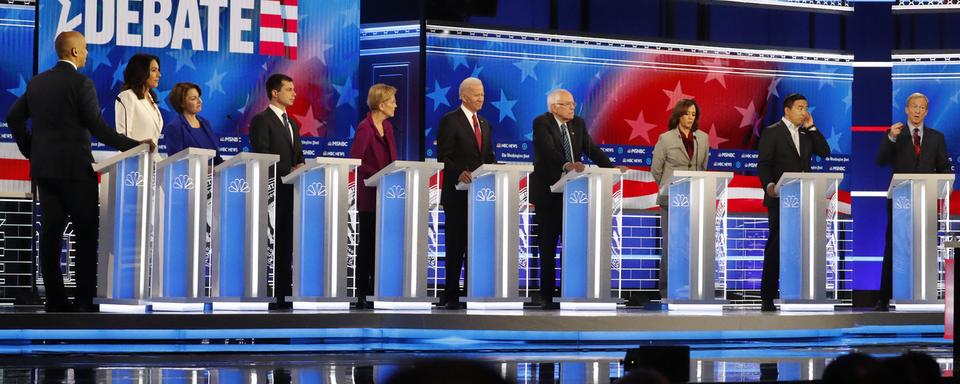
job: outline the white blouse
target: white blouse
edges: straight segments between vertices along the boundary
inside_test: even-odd
[[[152,101],[152,97],[148,94],[144,99],[139,99],[133,91],[128,89],[122,92],[118,95],[119,101],[115,101],[115,124],[117,132],[132,139],[137,140],[152,139],[154,143],[158,143],[163,125],[163,120],[157,105]]]

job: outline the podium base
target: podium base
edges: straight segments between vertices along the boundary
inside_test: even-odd
[[[292,303],[292,309],[297,310],[349,310],[350,304],[356,301],[356,298],[352,297],[293,297],[289,296],[285,299]]]
[[[726,300],[686,300],[678,299],[676,300],[668,299],[663,302],[665,303],[668,311],[699,312],[722,312],[724,305],[730,303]]]
[[[893,311],[898,312],[945,312],[945,304],[941,301],[927,301],[893,300]]]
[[[618,298],[600,299],[588,299],[578,298],[574,299],[562,298],[555,298],[553,302],[559,302],[561,310],[576,310],[599,311],[614,311],[617,309],[617,305],[623,302],[623,300]]]
[[[269,304],[275,302],[274,297],[211,297],[212,311],[269,311]]]
[[[785,300],[777,300],[781,312],[832,312],[835,310],[835,306],[839,304],[839,301],[833,300],[806,300],[789,299]]]
[[[524,303],[529,302],[531,298],[525,297],[495,298],[483,297],[467,297],[459,299],[461,302],[465,302],[468,310],[522,310]]]
[[[142,300],[136,299],[122,299],[102,298],[94,298],[93,303],[99,305],[99,311],[105,313],[144,313],[149,312],[150,308],[148,303]]]
[[[155,312],[202,312],[205,310],[207,298],[151,298],[150,301],[151,310]]]
[[[368,300],[373,301],[374,309],[399,310],[430,310],[435,302],[437,302],[438,298],[430,298],[392,297],[386,297],[368,296]]]

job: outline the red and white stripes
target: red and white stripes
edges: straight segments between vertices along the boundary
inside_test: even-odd
[[[295,61],[297,57],[298,13],[297,0],[260,0],[260,54],[274,56],[284,56]]]

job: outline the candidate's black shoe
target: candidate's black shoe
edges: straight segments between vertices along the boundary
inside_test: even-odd
[[[874,308],[874,311],[883,312],[889,312],[890,308],[889,304],[889,300],[883,300],[883,299],[878,301]]]
[[[774,305],[773,300],[764,299],[763,301],[762,299],[761,310],[763,312],[776,312],[778,308]]]

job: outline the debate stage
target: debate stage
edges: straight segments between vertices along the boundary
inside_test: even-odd
[[[3,311],[0,317],[0,354],[78,353],[258,352],[307,352],[504,350],[587,349],[587,345],[612,347],[649,342],[707,343],[736,341],[773,342],[816,340],[837,340],[838,345],[848,345],[851,339],[874,340],[868,343],[884,343],[883,339],[908,337],[943,338],[944,313],[926,312],[905,313],[863,312],[842,308],[834,312],[804,313],[762,313],[756,310],[733,309],[715,313],[683,313],[622,308],[616,311],[594,312],[527,309],[520,311],[470,311],[464,310],[402,311],[360,310],[337,312],[276,311],[257,313],[243,312],[115,314],[95,313],[46,313],[21,309]]]

